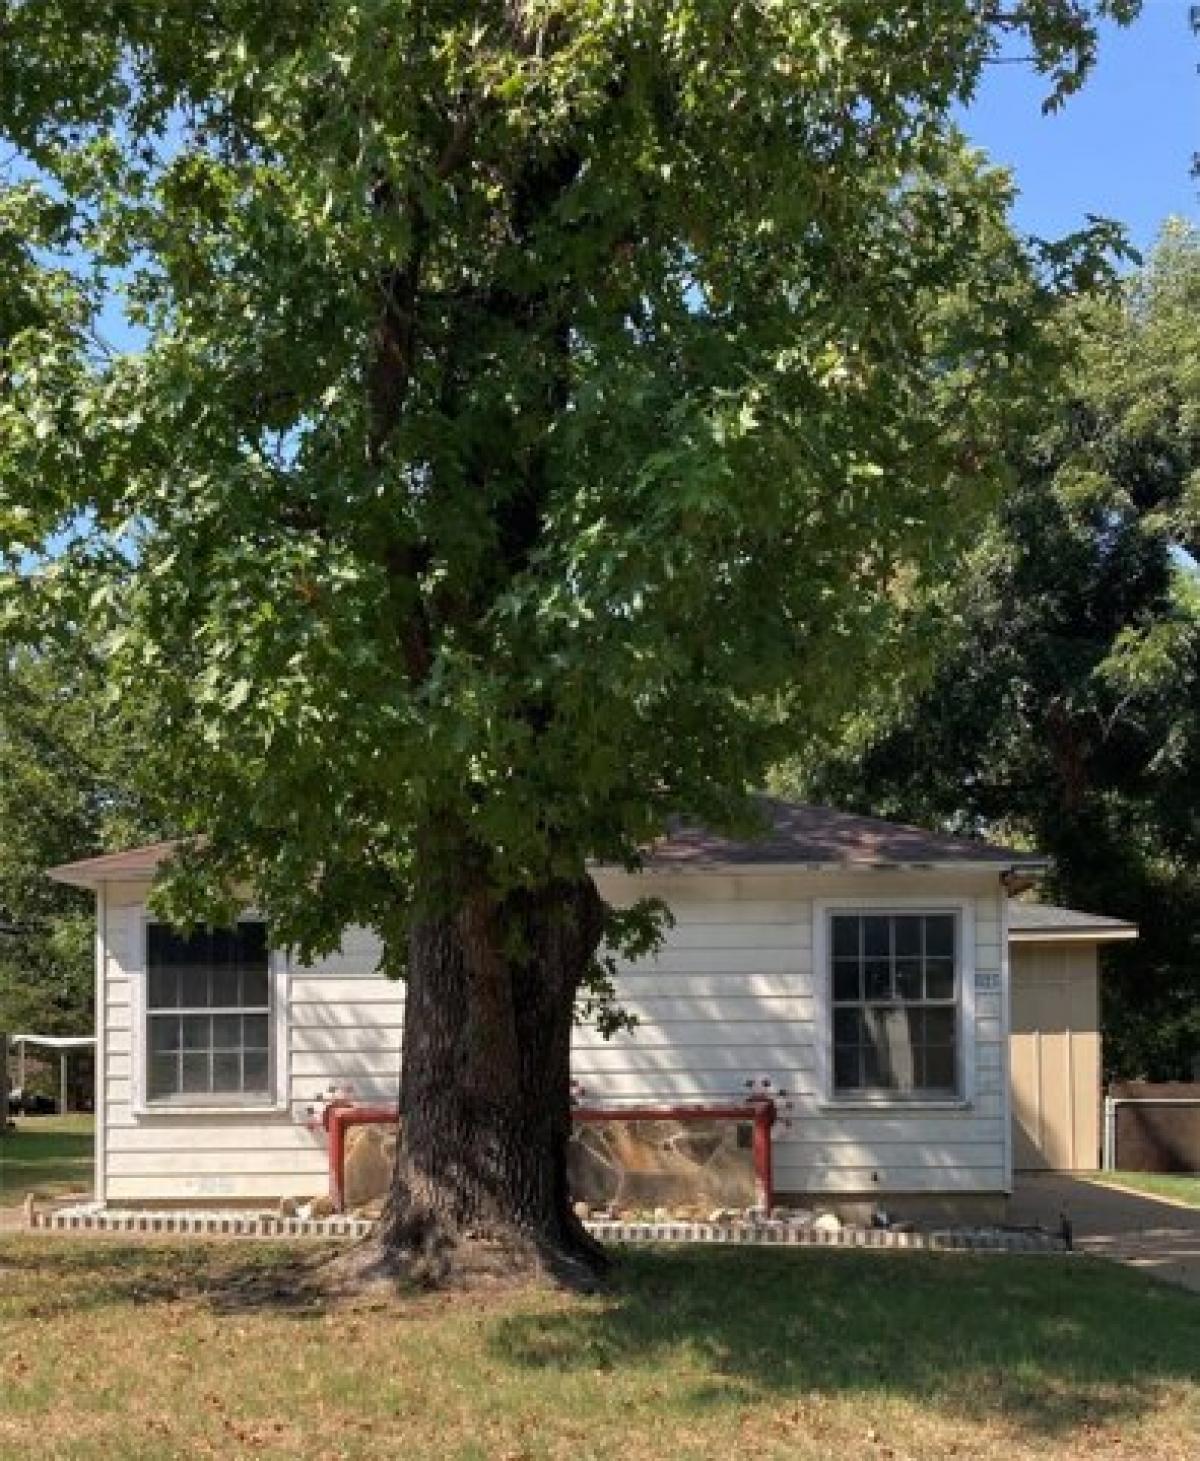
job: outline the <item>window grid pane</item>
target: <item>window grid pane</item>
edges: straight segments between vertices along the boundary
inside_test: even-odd
[[[957,1035],[956,920],[953,914],[890,913],[886,914],[836,914],[831,919],[831,989],[833,1001],[833,1081],[835,1092],[882,1092],[905,1096],[924,1093],[953,1094],[958,1085]]]
[[[147,1097],[165,1103],[180,1098],[266,1097],[270,1090],[269,956],[265,925],[247,923],[228,930],[201,929],[184,936],[164,925],[149,924],[147,942]]]

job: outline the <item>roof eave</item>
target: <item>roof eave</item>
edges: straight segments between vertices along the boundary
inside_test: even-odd
[[[76,871],[69,866],[48,869],[47,875],[51,881],[64,885],[83,889],[94,890],[99,886],[99,881],[93,876],[80,871]]]
[[[1020,943],[1109,943],[1135,940],[1141,936],[1137,925],[1131,924],[1114,925],[1080,925],[1057,928],[1050,927],[1017,929],[1009,928],[1009,942]]]
[[[64,885],[92,891],[97,891],[102,884],[124,882],[141,882],[153,879],[157,868],[149,868],[136,870],[122,869],[105,872],[72,865],[49,869],[47,875],[51,880]]]
[[[138,882],[152,880],[161,866],[172,856],[179,844],[174,840],[167,840],[123,853],[100,854],[96,857],[58,865],[47,869],[46,876],[51,880],[64,885],[95,890],[105,883]]]
[[[640,874],[671,874],[683,872],[765,875],[807,873],[849,873],[926,872],[975,874],[990,874],[1002,877],[1039,875],[1050,867],[1048,860],[1022,859],[1019,863],[993,858],[971,860],[957,859],[906,861],[902,860],[876,861],[854,860],[792,862],[753,862],[713,859],[647,861]],[[622,871],[618,864],[595,864],[598,871]]]

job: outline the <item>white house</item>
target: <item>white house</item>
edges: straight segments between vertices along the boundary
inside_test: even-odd
[[[741,1099],[755,1080],[787,1093],[789,1124],[776,1128],[773,1157],[777,1200],[850,1204],[886,1198],[889,1206],[999,1213],[1018,1166],[1095,1167],[1100,1142],[1096,948],[1102,941],[1137,936],[1127,923],[1012,901],[1044,868],[1043,860],[1005,849],[824,809],[770,801],[771,832],[764,840],[738,842],[685,828],[656,848],[642,874],[596,870],[602,894],[618,903],[652,891],[669,903],[676,921],[658,958],[622,970],[619,995],[640,1020],[636,1030],[605,1040],[589,1027],[577,1030],[572,1071],[588,1102],[619,1107]],[[262,1201],[323,1191],[328,1176],[325,1138],[310,1117],[333,1090],[350,1089],[355,1100],[387,1103],[396,1099],[404,1005],[403,988],[379,975],[377,942],[363,930],[348,929],[338,955],[305,967],[272,945],[261,921],[185,938],[153,920],[145,905],[153,876],[172,844],[161,844],[56,867],[53,878],[95,891],[97,902],[97,1198],[114,1205]]]

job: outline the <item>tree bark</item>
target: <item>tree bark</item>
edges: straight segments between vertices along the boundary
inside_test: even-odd
[[[447,912],[419,918],[410,936],[400,1098],[400,1131],[393,1183],[376,1238],[389,1261],[410,1276],[433,1284],[450,1281],[473,1245],[508,1255],[502,1262],[539,1269],[574,1287],[591,1287],[608,1261],[573,1213],[567,1183],[567,1146],[571,1128],[569,1055],[576,994],[602,935],[604,905],[589,878],[493,900],[482,890],[463,895]]]

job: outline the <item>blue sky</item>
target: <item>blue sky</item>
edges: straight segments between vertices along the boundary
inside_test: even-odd
[[[990,68],[975,104],[960,118],[969,136],[995,160],[1012,168],[1021,193],[1013,218],[1020,230],[1054,238],[1081,226],[1089,212],[1123,221],[1135,246],[1146,249],[1169,214],[1198,217],[1198,183],[1189,176],[1193,153],[1200,151],[1200,43],[1188,27],[1189,0],[1146,0],[1141,17],[1128,29],[1104,24],[1097,66],[1082,89],[1057,113],[1042,117],[1039,107],[1048,87],[1027,65],[1004,64]]]

